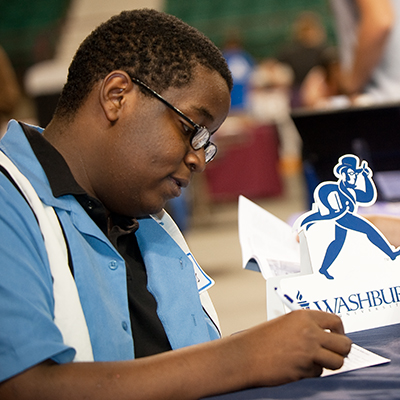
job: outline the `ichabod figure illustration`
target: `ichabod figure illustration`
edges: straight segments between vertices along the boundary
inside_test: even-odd
[[[340,158],[334,169],[334,174],[338,178],[338,182],[322,182],[314,191],[314,203],[311,211],[300,218],[295,225],[300,226],[299,231],[304,229],[308,230],[314,223],[324,220],[335,220],[335,238],[328,247],[319,272],[329,279],[335,278],[327,272],[329,268],[338,256],[344,244],[348,230],[352,230],[366,234],[369,240],[393,260],[400,254],[400,250],[394,250],[387,241],[375,227],[364,219],[356,214],[359,204],[365,207],[372,205],[376,201],[377,193],[372,177],[372,172],[366,161],[362,162],[360,167],[358,157],[353,155],[345,155]]]

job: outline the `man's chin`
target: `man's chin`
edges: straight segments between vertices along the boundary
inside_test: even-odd
[[[145,210],[140,211],[140,215],[137,216],[137,218],[145,217],[149,215],[157,215],[163,212],[166,203],[163,203],[165,204],[155,207],[150,207]]]

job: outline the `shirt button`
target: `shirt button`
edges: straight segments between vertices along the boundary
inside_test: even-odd
[[[114,260],[113,260],[109,262],[109,265],[108,265],[111,270],[116,270],[118,267],[118,265],[116,261]]]
[[[124,321],[123,320],[122,325],[123,330],[127,331],[128,327],[128,325],[126,321]]]

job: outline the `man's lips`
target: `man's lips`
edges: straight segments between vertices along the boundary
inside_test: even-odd
[[[178,187],[180,187],[184,188],[188,186],[189,182],[189,180],[182,178],[175,177],[171,177],[171,179],[175,182]]]

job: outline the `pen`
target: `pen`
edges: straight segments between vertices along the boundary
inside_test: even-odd
[[[291,311],[298,310],[302,309],[302,307],[297,303],[289,296],[281,291],[280,288],[276,287],[275,286],[275,291],[277,295],[283,303],[283,304],[287,306]]]

